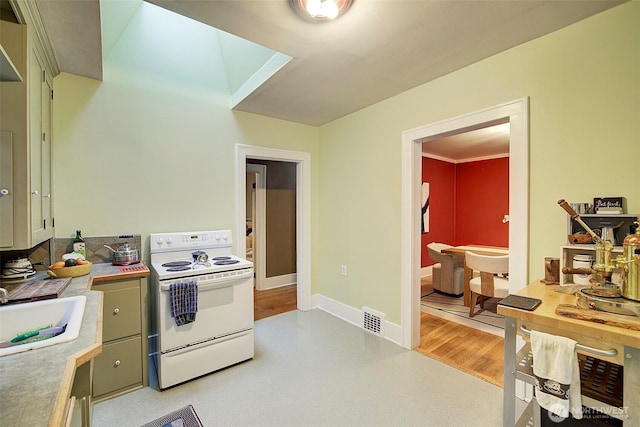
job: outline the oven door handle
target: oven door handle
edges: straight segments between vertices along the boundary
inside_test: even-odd
[[[252,273],[250,271],[245,274],[239,274],[235,275],[202,280],[197,281],[198,292],[234,286],[234,282],[241,279],[252,277]],[[160,290],[168,292],[170,289],[170,284],[160,284]]]

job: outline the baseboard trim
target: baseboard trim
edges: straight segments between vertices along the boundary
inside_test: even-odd
[[[297,273],[292,273],[288,274],[270,277],[265,278],[264,283],[261,290],[266,290],[291,285],[297,283]]]
[[[312,294],[312,307],[322,310],[332,315],[358,327],[363,329],[363,314],[362,310],[350,306],[320,294]],[[402,328],[396,324],[385,320],[384,325],[384,338],[400,346],[402,341]]]
[[[421,268],[420,272],[421,278],[427,277],[428,276],[432,276],[433,265],[425,267],[423,267]]]

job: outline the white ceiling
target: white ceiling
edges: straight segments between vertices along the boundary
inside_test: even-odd
[[[556,30],[621,3],[616,0],[554,0],[550,1],[464,0],[435,1],[423,0],[356,0],[345,15],[333,22],[310,22],[303,20],[291,10],[288,0],[205,1],[201,0],[149,0],[154,4],[295,58],[239,104],[236,109],[312,125],[321,125],[527,41]]]
[[[492,124],[489,126],[471,130],[467,130],[463,132],[423,142],[422,147],[423,155],[452,163],[457,163],[509,156],[510,128],[508,123]]]
[[[294,58],[240,102],[234,109],[316,126],[324,124],[505,50],[569,25],[622,3],[627,0],[447,0],[355,0],[350,10],[343,17],[331,22],[307,22],[292,11],[288,0],[148,0],[149,2]],[[102,47],[99,0],[36,0],[51,38],[61,71],[98,79],[102,77]]]

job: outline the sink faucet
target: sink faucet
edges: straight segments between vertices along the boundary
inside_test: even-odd
[[[5,289],[0,287],[0,304],[3,304],[8,302],[8,291]]]

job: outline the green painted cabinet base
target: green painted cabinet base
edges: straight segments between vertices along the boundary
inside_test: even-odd
[[[148,385],[148,352],[147,339],[148,335],[147,322],[147,281],[146,277],[132,279],[114,280],[94,283],[92,289],[104,292],[103,299],[103,342],[102,353],[94,359],[93,374],[93,387],[92,394],[94,401],[104,400]]]
[[[105,344],[101,355],[97,357],[94,363],[94,377],[93,392],[94,396],[101,396],[131,389],[141,385],[142,360],[141,353],[141,337],[135,337],[116,342]]]

